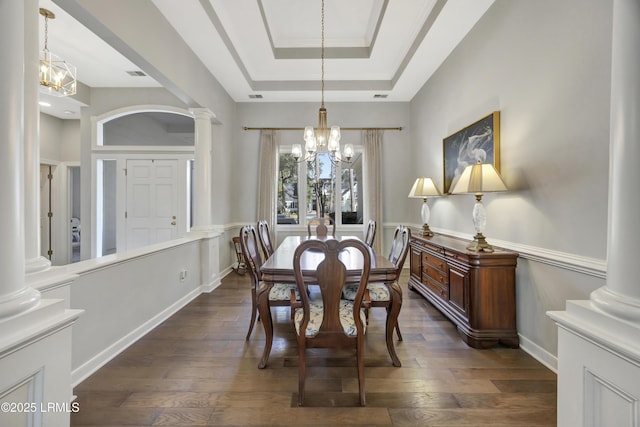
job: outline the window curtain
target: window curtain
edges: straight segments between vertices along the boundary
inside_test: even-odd
[[[373,247],[374,251],[378,254],[382,254],[384,233],[383,232],[382,191],[381,168],[381,160],[382,152],[381,145],[383,132],[375,129],[367,129],[362,131],[362,143],[364,151],[364,180],[365,184],[364,193],[364,219],[363,224],[367,224],[368,220],[374,220],[377,224],[376,238]]]
[[[273,230],[276,223],[276,204],[277,196],[276,192],[277,184],[277,170],[276,170],[278,150],[278,145],[277,141],[278,135],[277,131],[273,130],[261,130],[260,135],[259,172],[258,181],[258,203],[257,214],[258,220],[267,220],[270,230]]]

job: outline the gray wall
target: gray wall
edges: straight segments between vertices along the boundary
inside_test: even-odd
[[[63,120],[44,113],[39,114],[40,126],[39,134],[40,146],[40,158],[46,160],[64,162],[79,162],[80,158],[80,120]]]
[[[521,256],[517,273],[518,329],[522,335],[551,354],[557,354],[556,326],[544,315],[547,310],[563,309],[566,299],[587,299],[591,291],[604,284],[603,277],[546,265],[555,257],[602,261],[606,258],[606,247],[612,4],[611,0],[555,0],[521,1],[498,0],[411,102],[411,140],[415,173],[434,177],[442,187],[442,138],[497,109],[501,114],[501,171],[511,192],[484,196],[488,219],[486,236],[546,256],[546,263],[536,262],[533,256]],[[475,199],[469,195],[456,195],[433,200],[431,226],[474,235],[470,214]]]

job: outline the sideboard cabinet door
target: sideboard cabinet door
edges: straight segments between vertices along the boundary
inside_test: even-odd
[[[468,315],[467,311],[469,306],[469,292],[470,288],[469,283],[469,269],[453,264],[449,264],[449,301],[452,307],[458,311],[465,319],[468,319]]]

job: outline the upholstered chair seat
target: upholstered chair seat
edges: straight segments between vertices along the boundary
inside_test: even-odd
[[[352,337],[358,336],[353,314],[354,301],[341,300],[339,313],[340,317],[340,322],[344,330],[345,335]],[[308,338],[316,336],[322,323],[324,310],[322,300],[312,300],[310,303],[310,317],[305,334]],[[300,334],[300,327],[303,317],[304,312],[302,308],[297,308],[294,314],[294,322],[297,334]],[[365,310],[361,308],[360,315],[365,331],[366,329],[366,317]],[[357,283],[355,286],[357,293]]]
[[[299,292],[296,284],[288,284],[276,283],[271,287],[269,294],[269,301],[290,301],[291,297],[291,291],[293,290],[295,293],[296,300],[299,300],[300,298]]]
[[[369,291],[370,299],[373,302],[391,301],[391,297],[389,289],[385,283],[379,282],[375,282],[367,284],[367,290]],[[346,284],[343,290],[343,298],[349,300],[353,301],[355,299],[357,291],[357,285],[351,284]]]

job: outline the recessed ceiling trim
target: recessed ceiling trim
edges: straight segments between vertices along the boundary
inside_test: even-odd
[[[317,47],[305,48],[276,48],[272,47],[275,59],[320,59],[321,55],[321,48]],[[361,58],[368,59],[371,55],[371,49],[367,47],[325,47],[325,59],[338,59]]]
[[[420,30],[418,36],[389,80],[352,81],[348,80],[341,81],[337,80],[325,81],[325,89],[329,91],[335,90],[346,91],[361,91],[365,90],[380,91],[392,90],[421,43],[447,2],[447,0],[433,0],[436,2]],[[200,0],[200,1],[214,27],[216,28],[239,68],[252,91],[309,91],[318,90],[319,81],[282,81],[254,80],[248,71],[209,0]],[[269,42],[275,59],[312,59],[320,57],[320,47],[304,48],[275,48],[272,35],[267,22],[263,2],[265,0],[256,0]],[[370,47],[325,47],[325,57],[331,59],[360,58],[370,58],[372,50],[388,6],[388,0],[384,0],[378,18]]]
[[[384,91],[392,89],[390,80],[335,80],[325,81],[325,90],[338,91],[363,91],[367,90]],[[321,89],[321,83],[317,80],[302,80],[298,81],[260,81],[254,82],[255,91],[315,91]]]
[[[357,58],[370,58],[386,11],[389,0],[384,0],[378,15],[370,44],[367,46],[357,46],[325,47],[325,58],[332,59]],[[263,0],[257,0],[258,5],[262,21],[275,59],[315,59],[320,57],[322,50],[318,47],[311,47],[307,48],[301,47],[276,47],[274,43],[272,33],[270,29],[263,4]]]
[[[221,39],[243,75],[246,81],[251,85],[252,80],[250,75],[233,44],[231,40],[209,0],[200,0],[200,3],[212,24],[219,34]]]
[[[401,63],[395,73],[392,79],[392,87],[399,80],[406,68],[418,49],[443,9],[447,2],[447,0],[437,0],[435,4],[421,29]]]

